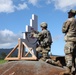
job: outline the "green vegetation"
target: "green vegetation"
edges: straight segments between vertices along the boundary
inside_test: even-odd
[[[0,64],[2,64],[8,61],[4,60],[0,60]]]

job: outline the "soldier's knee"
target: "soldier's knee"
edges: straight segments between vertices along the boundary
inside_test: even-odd
[[[69,54],[74,52],[73,51],[74,47],[73,42],[67,42],[65,45],[64,50],[65,54]]]
[[[65,54],[66,66],[68,67],[72,67],[72,55],[70,54],[66,55]]]
[[[67,67],[71,68],[72,66],[72,61],[68,61],[66,65]]]
[[[72,61],[72,57],[73,59],[72,54],[68,54],[66,55],[65,56],[65,60],[68,61],[70,61],[68,60]]]

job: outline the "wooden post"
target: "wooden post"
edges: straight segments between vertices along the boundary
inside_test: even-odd
[[[17,44],[15,48],[5,57],[5,60],[18,60],[18,57],[10,57],[13,52],[17,49],[19,45]]]
[[[21,59],[21,41],[19,37],[18,41],[19,45],[18,50],[18,58]]]
[[[21,57],[24,57],[25,55],[25,49],[23,44],[20,46],[22,46],[21,49]]]
[[[19,38],[18,41],[18,45],[6,56],[5,60],[37,60],[37,58],[33,52],[33,48],[32,47],[28,47],[26,43],[22,41],[23,40]],[[17,50],[18,47],[18,57],[10,57],[15,50]],[[24,47],[29,50],[28,51],[25,56],[25,52]],[[30,57],[27,55],[29,54],[33,55]]]

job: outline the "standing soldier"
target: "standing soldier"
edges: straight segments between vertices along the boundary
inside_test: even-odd
[[[37,53],[41,53],[42,55],[41,60],[46,61],[47,58],[49,57],[48,54],[49,53],[52,42],[52,39],[51,34],[47,29],[47,23],[43,22],[41,24],[42,31],[41,32],[32,34],[32,36],[37,38],[38,42],[38,45],[36,49]]]
[[[65,33],[65,41],[66,43],[64,49],[65,55],[66,67],[66,71],[62,72],[62,74],[60,75],[67,75],[65,74],[70,75],[73,73],[75,74],[72,75],[76,74],[74,72],[76,72],[76,18],[75,20],[76,11],[71,9],[68,13],[68,19],[64,24],[62,30],[63,33]],[[74,65],[74,69],[72,68]],[[73,70],[74,70],[75,71],[73,71]]]

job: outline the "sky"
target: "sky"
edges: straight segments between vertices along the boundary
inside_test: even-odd
[[[62,33],[62,29],[63,23],[67,20],[68,16],[67,12],[71,9],[76,9],[76,0],[0,0],[0,48],[10,48],[15,47],[18,42],[18,38],[22,38],[22,32],[25,32],[25,26],[30,24],[30,20],[32,16],[32,14],[34,14],[38,16],[38,31],[41,31],[40,24],[42,22],[46,22],[48,25],[48,29],[51,33],[53,42],[51,46],[51,53],[55,55],[62,55],[63,57],[64,53],[64,47],[65,43],[64,38],[64,34]]]

